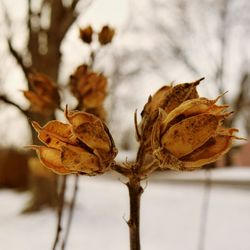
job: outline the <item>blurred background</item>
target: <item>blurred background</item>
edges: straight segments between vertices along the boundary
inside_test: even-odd
[[[227,91],[220,101],[229,105],[235,114],[227,121],[227,126],[240,128],[240,136],[249,138],[250,128],[250,2],[246,0],[150,0],[143,1],[122,0],[0,0],[0,7],[0,160],[0,233],[1,249],[49,249],[53,240],[56,222],[55,212],[47,207],[56,207],[58,178],[42,169],[30,164],[31,153],[23,149],[25,145],[37,143],[36,135],[29,124],[29,117],[43,123],[53,118],[63,119],[62,111],[58,109],[47,118],[30,112],[30,104],[22,92],[30,88],[29,73],[34,69],[47,75],[59,86],[62,109],[67,104],[73,109],[78,101],[72,95],[68,86],[69,78],[78,65],[91,62],[91,52],[95,51],[94,70],[104,73],[108,78],[108,96],[105,102],[105,107],[108,115],[106,121],[111,131],[119,151],[118,159],[122,161],[126,159],[131,160],[135,157],[137,146],[134,129],[134,110],[140,113],[149,96],[162,86],[169,83],[190,82],[205,76],[205,79],[198,88],[201,95],[212,99]],[[195,173],[158,173],[150,179],[142,199],[142,248],[146,250],[184,249],[243,250],[250,249],[250,201],[249,197],[250,185],[250,146],[248,142],[235,144],[227,156],[219,162]],[[127,226],[123,219],[128,217],[127,192],[125,185],[118,181],[118,176],[107,175],[95,178],[81,177],[75,216],[67,249],[128,249],[128,237]],[[100,50],[95,42],[91,47],[79,38],[79,29],[89,25],[99,32],[105,24],[115,29],[115,35],[112,42]],[[73,185],[70,178],[68,190],[69,196]],[[41,227],[41,222],[47,226]]]

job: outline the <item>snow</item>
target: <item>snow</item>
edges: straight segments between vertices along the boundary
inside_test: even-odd
[[[198,249],[198,243],[201,213],[205,188],[204,181],[207,175],[203,170],[192,173],[159,173],[152,177],[147,183],[143,183],[145,190],[142,197],[141,232],[142,250],[191,250]],[[129,249],[127,226],[125,220],[129,217],[127,188],[117,176],[106,175],[92,178],[86,177],[80,177],[78,198],[67,249],[72,250],[84,249],[93,250],[125,250]],[[250,250],[249,236],[250,232],[250,201],[249,196],[250,168],[234,168],[230,169],[213,170],[211,174],[212,184],[209,203],[207,231],[205,239],[205,250]],[[20,215],[20,211],[29,199],[29,193],[18,193],[4,190],[0,192],[0,234],[1,250],[28,250],[32,249],[39,250],[51,249],[55,234],[56,222],[55,211],[45,210],[36,214]],[[72,191],[73,177],[70,177],[68,187],[67,199],[69,199]],[[242,185],[223,185],[230,182],[242,182]],[[200,179],[200,183],[195,182]]]

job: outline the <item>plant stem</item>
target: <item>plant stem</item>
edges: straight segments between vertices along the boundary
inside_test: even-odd
[[[66,187],[66,183],[67,177],[63,175],[62,182],[59,196],[58,209],[57,219],[58,218],[57,224],[56,235],[53,245],[52,250],[55,250],[58,243],[59,242],[60,234],[62,230],[62,218],[64,206],[64,200]]]
[[[128,222],[129,229],[130,235],[130,250],[140,250],[140,199],[143,192],[143,189],[140,184],[140,179],[135,177],[136,176],[130,176],[127,185],[129,191],[130,205],[130,218]]]
[[[75,206],[77,194],[78,188],[78,183],[79,177],[76,173],[75,178],[75,180],[73,194],[72,201],[71,199],[69,210],[69,215],[66,227],[66,230],[64,238],[62,245],[61,250],[64,250],[66,246],[70,230],[73,216],[73,214]]]

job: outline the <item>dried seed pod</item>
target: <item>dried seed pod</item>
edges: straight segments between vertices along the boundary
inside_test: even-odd
[[[91,26],[88,26],[84,28],[80,28],[80,37],[82,41],[88,44],[90,44],[92,41],[93,30]]]
[[[79,111],[69,112],[66,109],[65,115],[69,122],[72,126],[73,131],[79,140],[92,149],[95,154],[100,158],[102,162],[110,162],[114,158],[117,153],[112,137],[109,132],[105,124],[97,117],[93,115],[86,112],[77,112]]]
[[[205,98],[198,98],[185,101],[168,113],[161,109],[157,118],[153,126],[151,137],[151,144],[155,157],[162,163],[161,168],[168,168],[178,170],[192,170],[200,167],[204,165],[215,161],[230,149],[232,140],[237,137],[233,134],[238,131],[235,129],[227,129],[222,126],[222,121],[232,113],[230,112],[226,112],[227,105],[223,105],[219,106],[215,104],[219,97],[214,100],[209,100]]]
[[[66,110],[65,114],[70,124],[66,124],[55,120],[49,122],[42,127],[36,122],[32,122],[33,126],[38,133],[38,138],[47,146],[32,146],[30,147],[36,150],[43,165],[44,165],[55,172],[59,174],[82,173],[80,174],[93,175],[100,174],[108,171],[117,153],[113,140],[106,126],[100,119],[93,115],[85,112],[81,112],[77,111],[73,112]]]
[[[158,116],[159,112],[159,107],[166,112],[164,113],[169,113],[176,108],[185,101],[199,97],[197,92],[196,87],[200,82],[204,78],[202,78],[194,82],[179,84],[173,87],[171,86],[165,86],[160,89],[151,97],[150,97],[141,114],[142,118],[140,125],[140,131],[141,139],[146,146],[148,152],[152,152],[150,137],[151,139],[152,129],[154,124]]]
[[[72,76],[71,74],[69,85],[72,92],[77,99],[78,99],[79,105],[78,104],[79,109],[86,111],[92,109],[98,109],[100,110],[103,104],[105,98],[107,94],[106,92],[107,84],[107,79],[103,74],[99,74],[89,69],[87,65],[80,65],[76,70]]]
[[[101,45],[105,45],[112,42],[113,37],[115,33],[115,30],[106,25],[105,25],[99,33],[98,35],[98,39]]]
[[[30,90],[26,91],[23,91],[25,97],[30,101],[31,107],[31,111],[36,112],[43,115],[51,115],[60,104],[60,98],[59,94],[58,89],[54,83],[46,76],[40,73],[33,73],[29,75]]]

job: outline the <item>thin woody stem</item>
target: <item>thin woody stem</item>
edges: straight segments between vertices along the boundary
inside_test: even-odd
[[[67,177],[65,176],[63,176],[61,187],[60,194],[59,194],[58,211],[57,217],[58,219],[57,223],[56,236],[53,245],[52,250],[55,250],[60,238],[60,234],[62,230],[62,218],[64,206],[64,202],[66,186]]]
[[[140,179],[135,176],[130,176],[127,185],[129,191],[130,203],[130,218],[128,222],[129,229],[130,235],[130,250],[139,250],[141,249],[140,244],[140,202],[141,196],[143,192],[143,189],[140,184]]]
[[[75,206],[77,194],[78,188],[79,175],[75,175],[75,179],[73,195],[72,199],[70,203],[69,211],[69,215],[66,227],[66,230],[62,245],[61,249],[64,250],[66,246],[70,230],[72,222],[73,214]]]

